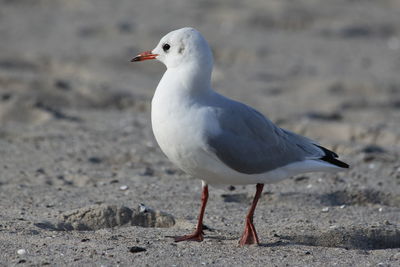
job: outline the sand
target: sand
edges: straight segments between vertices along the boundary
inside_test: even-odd
[[[292,1],[181,1],[111,1],[101,0],[73,1],[59,0],[17,1],[1,0],[0,8],[0,265],[103,266],[334,266],[400,266],[400,40],[400,2],[395,0],[374,1],[316,0]],[[260,246],[239,247],[237,243],[244,226],[244,218],[255,191],[255,185],[212,187],[204,221],[208,228],[204,242],[173,243],[172,236],[188,233],[194,229],[200,203],[201,183],[180,171],[162,154],[152,134],[150,120],[150,103],[153,92],[165,68],[158,62],[130,63],[130,59],[139,52],[152,49],[166,32],[185,26],[197,27],[209,41],[215,55],[214,86],[218,92],[253,106],[283,127],[305,135],[336,151],[352,167],[349,171],[336,174],[307,174],[266,186],[255,215],[255,223],[261,242]]]

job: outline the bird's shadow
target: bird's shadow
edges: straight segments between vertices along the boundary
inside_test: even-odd
[[[280,247],[295,246],[299,245],[303,246],[322,247],[331,247],[347,249],[366,250],[370,250],[394,248],[400,248],[400,231],[396,226],[386,227],[380,226],[382,227],[351,227],[347,228],[343,227],[324,232],[316,232],[299,235],[285,235],[279,236],[280,240],[270,243],[260,243],[259,247],[269,248]],[[204,240],[231,241],[238,240],[238,236],[210,235],[205,235]],[[165,236],[170,237],[174,238],[174,236]]]
[[[260,243],[259,246],[262,247],[270,248],[273,247],[281,247],[293,245],[297,245],[297,244],[289,242],[285,242],[285,241],[278,240],[278,241],[271,243]]]
[[[261,244],[261,246],[270,247],[296,245],[319,247],[329,247],[360,250],[368,250],[387,249],[400,248],[400,229],[395,225],[382,225],[378,226],[374,225],[368,226],[360,225],[362,226],[354,226],[340,227],[326,231],[311,231],[311,232],[299,235],[283,235],[278,237],[282,240],[272,243]]]

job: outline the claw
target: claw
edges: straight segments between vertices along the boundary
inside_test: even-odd
[[[248,221],[246,221],[246,224],[245,229],[239,242],[239,244],[240,246],[256,244],[258,245],[259,244],[259,240],[254,226],[252,222]]]
[[[259,245],[259,241],[253,222],[253,217],[256,206],[259,199],[261,195],[264,185],[262,184],[257,184],[256,189],[256,193],[254,197],[253,202],[248,213],[246,217],[246,222],[244,231],[240,240],[239,243],[240,246],[255,244]]]
[[[204,240],[203,234],[204,235],[202,231],[197,231],[197,229],[194,233],[187,235],[182,236],[178,236],[174,237],[174,241],[176,242],[187,241],[193,241],[200,242]]]

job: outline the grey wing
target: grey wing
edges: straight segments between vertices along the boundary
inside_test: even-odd
[[[208,149],[216,155],[226,165],[239,172],[247,174],[254,174],[263,173],[294,162],[309,159],[317,159],[323,157],[324,153],[321,149],[310,140],[306,138],[286,130],[279,128],[257,111],[241,103],[235,102],[235,105],[230,108],[220,108],[216,109],[216,114],[218,122],[222,131],[217,134],[211,134],[205,138],[208,145]]]

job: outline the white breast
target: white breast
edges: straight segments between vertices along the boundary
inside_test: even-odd
[[[152,101],[152,126],[155,137],[161,149],[172,162],[188,173],[195,176],[198,175],[197,167],[202,165],[204,151],[204,139],[202,134],[205,126],[209,127],[210,124],[205,122],[211,120],[209,117],[207,120],[207,109],[196,104],[184,94],[177,92],[172,94],[163,90],[157,90]]]

